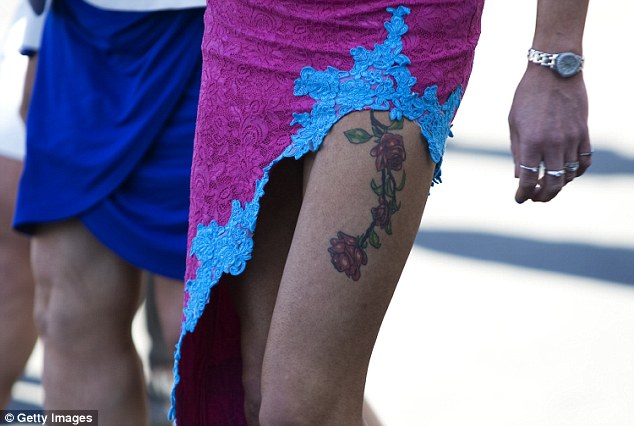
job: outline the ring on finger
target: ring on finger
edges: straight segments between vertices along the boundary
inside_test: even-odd
[[[547,169],[546,174],[550,175],[554,177],[563,177],[566,171],[565,169],[560,169],[562,170],[548,170]]]
[[[564,162],[564,167],[565,171],[570,172],[575,172],[579,169],[580,165],[580,163],[578,162],[566,162],[565,164]]]
[[[584,153],[580,153],[577,155],[582,156],[591,156],[593,153],[593,151],[589,151],[591,152]]]
[[[539,167],[532,167],[521,164],[519,164],[519,167],[522,169],[527,170],[531,172],[535,173],[539,172]]]

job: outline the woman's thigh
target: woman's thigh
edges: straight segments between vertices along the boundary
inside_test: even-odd
[[[406,120],[402,127],[390,120],[388,114],[364,111],[348,115],[336,124],[326,138],[320,151],[306,161],[304,198],[278,294],[269,333],[263,371],[263,399],[270,407],[282,404],[289,410],[303,410],[308,406],[321,411],[326,405],[334,418],[351,410],[361,412],[363,392],[369,359],[382,321],[417,233],[435,167],[428,154],[419,126]]]

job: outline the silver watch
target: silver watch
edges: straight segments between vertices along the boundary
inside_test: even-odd
[[[574,76],[582,70],[584,61],[584,57],[571,52],[554,53],[547,53],[530,48],[528,52],[528,61],[534,63],[551,68],[561,76],[566,78]]]

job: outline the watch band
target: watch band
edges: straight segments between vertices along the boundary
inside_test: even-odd
[[[585,58],[572,52],[550,53],[543,52],[532,48],[529,48],[527,57],[529,62],[535,63],[552,69],[558,72],[563,76],[568,77],[577,73],[582,70]],[[573,64],[567,63],[566,66],[572,66],[574,71],[573,73],[567,72],[566,75],[562,74],[562,70],[559,69],[558,58],[566,57],[568,63],[572,58]]]

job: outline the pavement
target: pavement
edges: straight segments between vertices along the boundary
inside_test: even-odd
[[[514,203],[515,182],[509,150],[506,119],[515,87],[525,67],[525,52],[531,44],[535,2],[486,1],[483,30],[470,83],[453,128],[453,134],[443,166],[443,183],[432,190],[418,236],[382,328],[370,367],[365,395],[384,426],[634,426],[634,236],[634,145],[630,131],[634,88],[629,83],[634,57],[622,53],[626,44],[633,39],[634,5],[615,0],[591,3],[585,36],[584,53],[587,58],[584,73],[590,99],[590,132],[595,151],[593,167],[548,204]],[[31,357],[24,379],[15,385],[13,404],[42,404],[40,346]],[[134,333],[141,355],[147,354],[148,341],[141,314],[135,321]],[[3,0],[2,13],[11,1]]]

